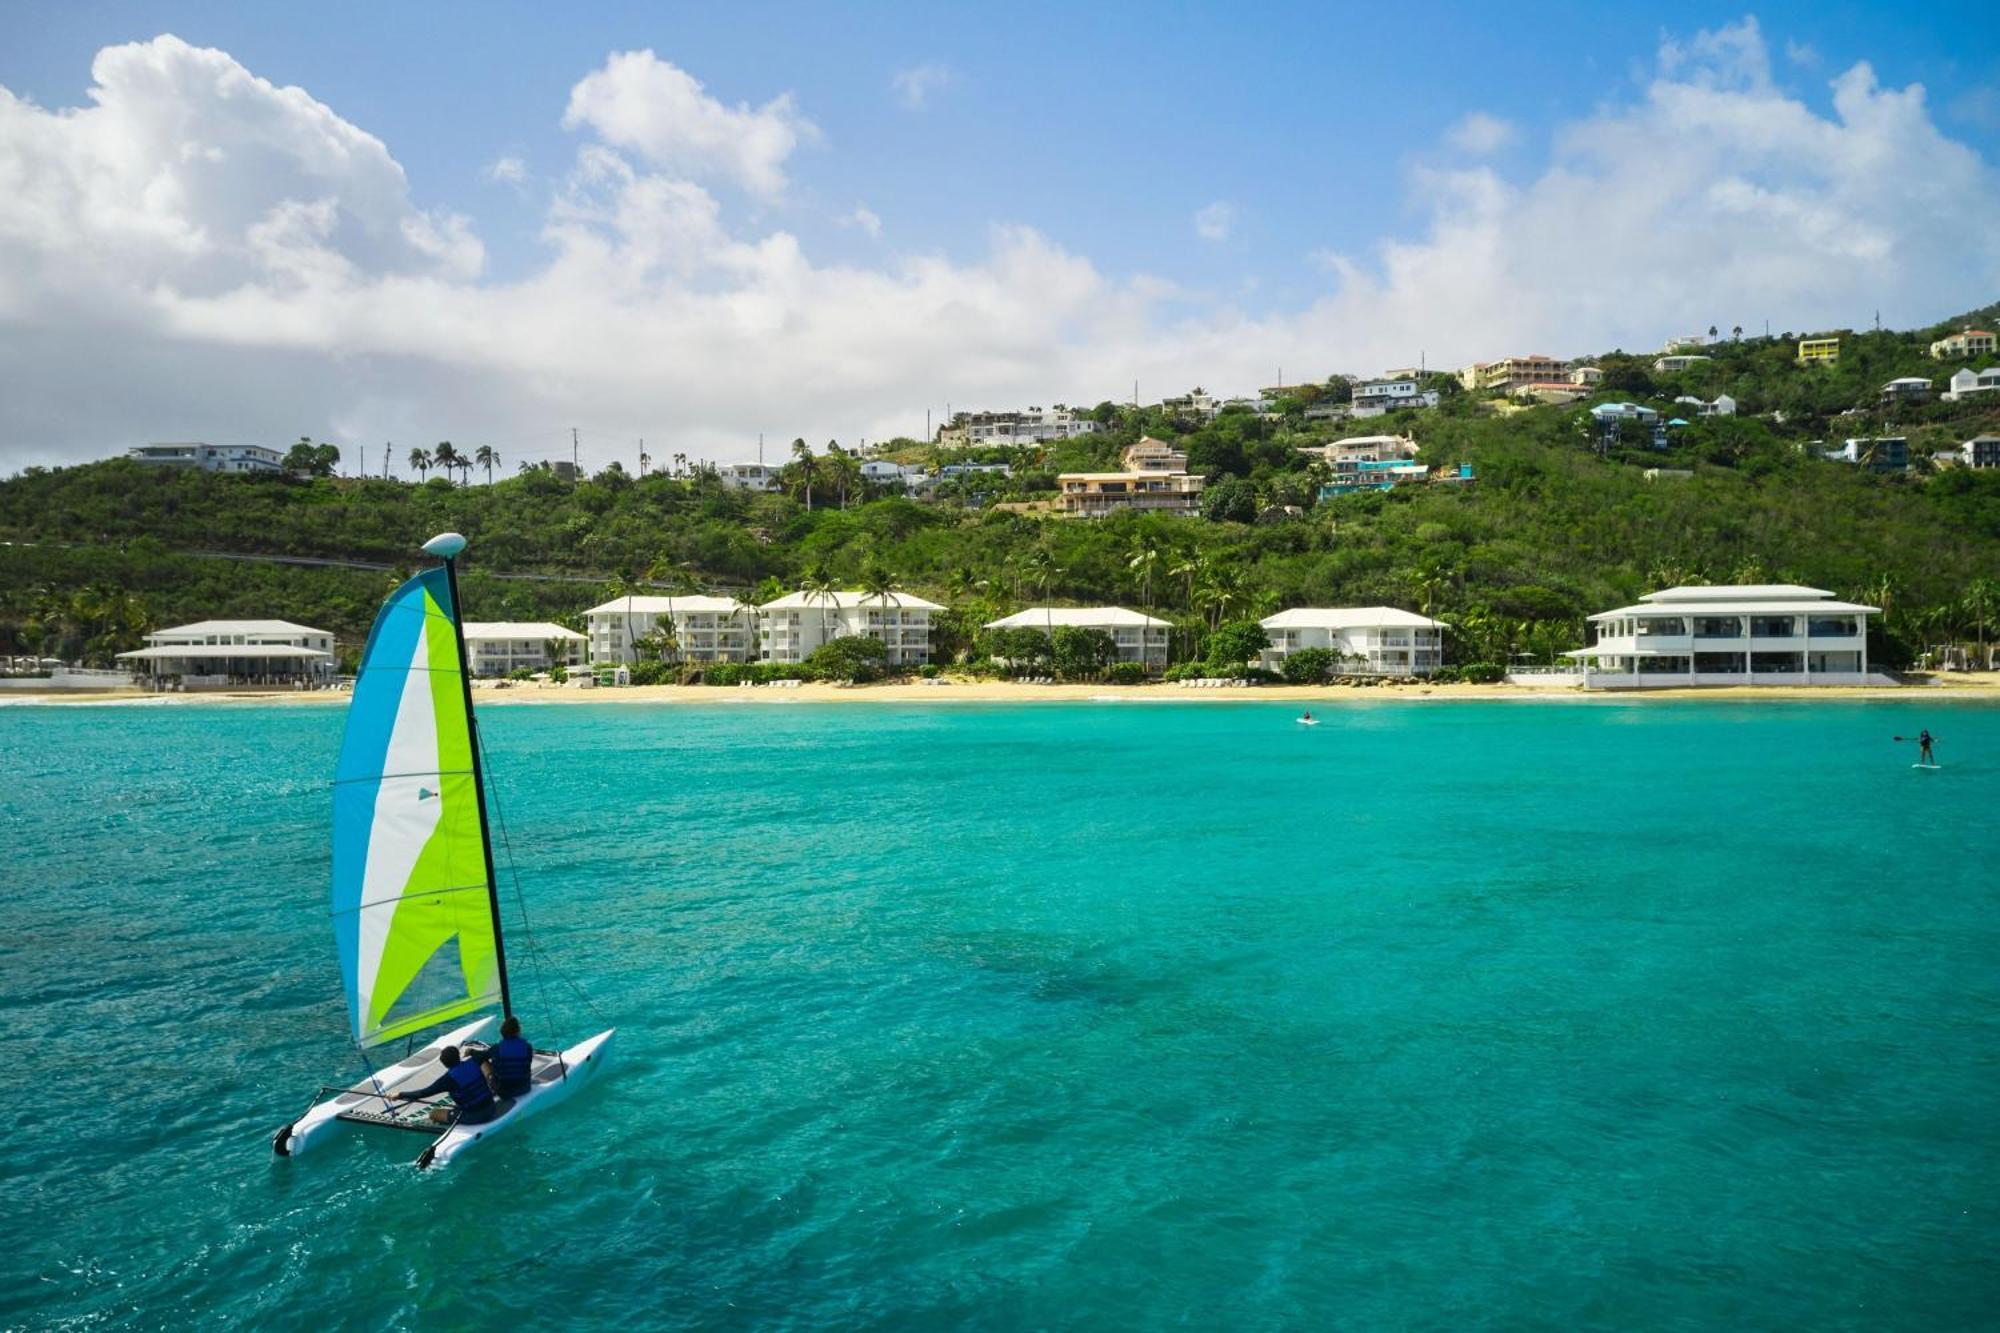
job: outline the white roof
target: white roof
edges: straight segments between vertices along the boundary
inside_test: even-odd
[[[120,660],[217,660],[329,658],[333,655],[323,650],[300,647],[286,644],[240,644],[222,645],[185,644],[181,645],[160,645],[116,654]]]
[[[1169,628],[1169,622],[1121,607],[1046,607],[1028,609],[986,624],[983,628],[992,629],[1068,627],[1088,628],[1119,627]]]
[[[185,625],[151,632],[149,638],[203,637],[211,635],[258,635],[278,637],[317,636],[332,638],[330,631],[304,626],[281,620],[232,620],[217,619],[195,622]]]
[[[560,639],[581,641],[586,636],[551,622],[464,622],[462,629],[466,640],[528,639],[541,640]]]
[[[1442,622],[1411,612],[1384,606],[1356,608],[1296,608],[1280,612],[1259,622],[1264,629],[1345,629],[1395,627],[1410,628],[1434,628],[1444,626]]]
[[[1799,585],[1773,584],[1769,585],[1681,585],[1643,595],[1641,600],[1647,602],[1679,602],[1691,601],[1710,602],[1740,600],[1802,599],[1833,598],[1833,592]]]
[[[635,595],[616,598],[589,609],[584,615],[635,614],[733,613],[739,608],[732,598],[705,595],[669,596]]]
[[[820,597],[800,590],[762,605],[764,610],[816,609],[827,607],[838,609],[851,609],[864,606],[924,610],[944,610],[938,605],[909,593],[891,593],[884,597],[855,590],[841,590]]]

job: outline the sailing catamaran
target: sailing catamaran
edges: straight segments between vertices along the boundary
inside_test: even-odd
[[[332,919],[356,1043],[363,1048],[380,1046],[486,1009],[497,1001],[501,1014],[512,1010],[482,769],[461,620],[455,561],[467,542],[454,532],[433,537],[422,549],[442,562],[401,584],[378,612],[360,663],[334,782]],[[604,1067],[615,1028],[561,1051],[536,1051],[530,1091],[501,1101],[498,1115],[482,1124],[436,1123],[429,1117],[434,1101],[394,1101],[397,1090],[423,1088],[441,1076],[443,1048],[492,1040],[499,1018],[489,1013],[452,1030],[353,1086],[320,1088],[304,1114],[278,1131],[272,1145],[278,1156],[292,1157],[351,1123],[410,1130],[435,1136],[416,1161],[419,1168],[446,1164],[467,1149],[568,1096]]]

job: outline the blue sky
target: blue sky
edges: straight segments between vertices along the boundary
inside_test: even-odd
[[[691,5],[7,5],[0,82],[48,107],[78,104],[97,48],[166,32],[226,50],[268,80],[301,86],[388,145],[410,174],[416,203],[474,215],[498,277],[518,273],[540,258],[537,196],[482,179],[482,167],[510,155],[543,180],[566,171],[578,136],[559,124],[571,84],[615,50],[650,48],[696,76],[719,101],[757,105],[788,91],[824,137],[794,156],[787,200],[759,216],[798,233],[823,260],[867,259],[870,238],[833,220],[865,202],[895,245],[968,257],[984,248],[989,221],[1027,222],[1115,271],[1161,272],[1254,309],[1291,304],[1326,281],[1309,257],[1322,247],[1363,255],[1378,238],[1410,227],[1400,176],[1412,164],[1448,159],[1437,142],[1462,115],[1481,110],[1517,125],[1518,137],[1497,159],[1504,170],[1530,171],[1546,157],[1550,130],[1606,100],[1630,96],[1660,41],[1660,10],[1616,5],[1535,5],[1532,26],[1517,22],[1518,7],[1479,5],[1412,11],[1381,5]],[[1755,7],[1784,87],[1824,109],[1830,73],[1866,57],[1888,85],[1923,81],[1940,124],[1975,142],[2000,143],[2000,43],[1988,7],[1765,3]],[[1742,5],[1685,4],[1670,11],[1681,34],[1741,19]],[[1196,236],[1192,215],[1218,199],[1231,204],[1235,223],[1220,244]],[[916,109],[896,94],[895,75],[928,66],[945,72]]]
[[[2000,257],[1961,214],[1992,213],[2000,129],[2000,49],[1986,8],[1775,4],[1673,8],[1537,5],[1531,26],[1492,6],[1010,6],[46,5],[0,3],[0,87],[22,101],[0,120],[0,172],[19,153],[32,222],[9,232],[0,200],[0,299],[10,265],[41,304],[0,300],[0,350],[77,343],[130,358],[131,393],[80,424],[17,368],[29,406],[0,407],[0,460],[85,450],[118,432],[252,436],[285,419],[359,436],[442,430],[496,396],[485,376],[505,377],[538,432],[575,417],[725,453],[758,430],[848,437],[906,429],[925,407],[1113,397],[1140,377],[1160,395],[1198,379],[1236,391],[1287,368],[1289,379],[1531,349],[1574,354],[1705,325],[1929,320],[2000,296]],[[701,81],[714,134],[793,134],[779,149],[691,143],[673,120],[682,75]],[[313,154],[353,131],[380,140],[404,179],[330,173]],[[429,320],[481,344],[427,360],[428,346],[368,335],[369,312]],[[238,383],[246,359],[265,364],[287,401],[214,404],[187,387],[208,376]],[[533,324],[537,301],[613,338],[574,363]],[[196,50],[148,44],[92,108],[92,59],[167,32]],[[300,172],[188,169],[197,149],[226,164],[276,152]],[[409,254],[349,244],[355,228],[426,233]],[[1659,282],[1619,303],[1590,300],[1582,285],[1626,284],[1643,269]],[[594,77],[619,96],[565,125],[570,99]],[[398,277],[429,263],[437,287],[411,305]],[[729,406],[782,379],[789,392],[756,412]],[[656,53],[612,80],[614,52]],[[276,86],[247,99],[231,91],[239,74]],[[753,158],[780,186],[746,188]],[[302,112],[283,89],[298,88],[327,114]]]

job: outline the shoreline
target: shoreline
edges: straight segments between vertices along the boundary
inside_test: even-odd
[[[917,682],[848,686],[809,682],[794,688],[688,685],[657,685],[581,689],[555,685],[475,683],[479,704],[502,706],[611,704],[724,705],[903,703],[1139,703],[1184,704],[1265,702],[1337,707],[1376,702],[1533,701],[1587,703],[1628,700],[1715,701],[1879,700],[2000,702],[2000,672],[1981,672],[1907,686],[1739,686],[1587,691],[1573,687],[1547,688],[1505,684],[1412,684],[1357,687],[1276,685],[1192,689],[1174,685],[1033,684],[958,679],[942,685]],[[304,706],[343,704],[351,698],[349,691],[208,691],[192,694],[160,694],[137,690],[86,692],[70,691],[9,691],[0,704],[170,706],[210,703]]]

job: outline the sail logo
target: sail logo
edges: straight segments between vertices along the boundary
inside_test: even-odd
[[[435,798],[440,794],[425,787],[419,787],[417,793],[420,802],[424,800]]]

